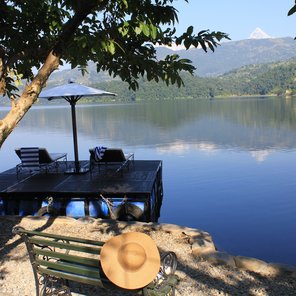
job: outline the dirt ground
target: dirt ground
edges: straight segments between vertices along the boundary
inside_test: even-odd
[[[269,295],[282,296],[296,295],[296,278],[290,274],[272,275],[263,276],[259,274],[224,265],[214,265],[200,257],[192,255],[191,247],[186,236],[181,233],[169,233],[162,231],[155,231],[150,225],[136,224],[121,224],[110,221],[97,220],[89,221],[76,221],[72,219],[24,219],[20,217],[0,217],[1,228],[0,235],[0,295],[11,296],[35,296],[35,288],[32,270],[24,244],[18,236],[14,236],[11,231],[14,226],[19,224],[27,229],[35,229],[47,232],[105,241],[112,236],[125,232],[134,231],[144,232],[154,239],[161,253],[167,251],[173,251],[177,254],[178,260],[177,274],[180,278],[176,291],[176,296],[198,295],[204,296],[219,295]],[[108,296],[115,295],[133,295],[133,293],[112,292],[85,285],[75,285],[73,295],[83,294],[91,296],[104,295]]]

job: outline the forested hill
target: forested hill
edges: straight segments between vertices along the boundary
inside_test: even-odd
[[[214,53],[209,52],[205,53],[200,49],[195,49],[175,51],[162,47],[157,48],[158,56],[161,57],[167,54],[178,54],[182,57],[191,59],[193,63],[197,68],[196,76],[184,75],[185,87],[179,89],[173,85],[168,87],[162,83],[157,84],[152,82],[148,82],[144,79],[140,80],[140,89],[135,93],[129,91],[127,85],[118,79],[113,79],[106,73],[97,73],[95,64],[88,65],[88,73],[84,77],[77,69],[60,71],[54,73],[48,82],[48,87],[65,83],[70,79],[74,79],[77,82],[87,85],[99,87],[109,91],[115,91],[118,95],[117,100],[146,99],[183,98],[228,96],[237,95],[265,95],[274,94],[281,95],[291,91],[295,94],[296,45],[296,41],[288,37],[286,38],[250,39],[222,43]]]
[[[139,90],[135,93],[128,90],[127,84],[120,81],[112,81],[93,84],[97,87],[118,93],[118,100],[138,100],[161,99],[184,98],[214,97],[225,96],[271,95],[275,95],[296,94],[296,59],[275,63],[263,64],[246,66],[217,77],[209,78],[194,76],[187,74],[182,75],[185,85],[179,89],[175,86],[167,86],[163,83],[149,82],[143,78],[139,83]]]
[[[224,89],[220,91],[218,90],[219,95],[231,95],[229,94],[238,95],[276,95],[295,94],[296,88],[296,59],[291,59],[291,60],[275,63],[251,65],[243,67],[237,70],[232,71],[217,78],[217,83]]]

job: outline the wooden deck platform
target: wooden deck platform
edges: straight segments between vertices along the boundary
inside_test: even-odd
[[[15,168],[13,168],[0,174],[0,199],[3,203],[2,208],[2,214],[7,212],[7,203],[12,200],[19,203],[22,199],[36,199],[40,207],[46,198],[50,196],[63,203],[61,213],[65,214],[68,202],[78,198],[83,199],[87,204],[91,200],[100,200],[102,195],[111,200],[120,198],[132,201],[143,201],[145,204],[145,217],[139,220],[150,221],[156,221],[159,215],[162,198],[162,162],[158,160],[135,160],[130,166],[129,170],[126,169],[122,172],[116,174],[114,170],[104,169],[96,169],[91,172],[83,174],[65,174],[66,165],[62,164],[58,172],[54,171],[46,173],[23,174],[17,179]],[[88,161],[81,161],[81,167],[88,167]],[[17,214],[17,209],[15,209],[13,214]],[[86,209],[86,215],[90,213]],[[72,165],[68,163],[68,167]]]

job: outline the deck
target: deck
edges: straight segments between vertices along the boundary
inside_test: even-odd
[[[126,169],[120,173],[116,173],[108,168],[99,170],[95,168],[92,173],[88,172],[84,174],[65,174],[64,172],[66,167],[65,163],[60,166],[59,171],[54,171],[46,173],[23,174],[17,179],[15,167],[0,174],[0,200],[4,201],[2,207],[5,214],[11,214],[8,209],[7,202],[13,200],[16,204],[25,199],[32,199],[37,200],[39,207],[46,198],[50,196],[63,202],[61,213],[65,214],[68,202],[78,198],[84,200],[86,204],[94,200],[100,200],[100,196],[112,199],[120,199],[126,198],[130,201],[141,202],[145,203],[145,216],[140,219],[146,221],[154,221],[158,219],[162,198],[162,162],[158,160],[135,160],[130,166],[128,170]],[[81,161],[81,167],[88,167],[88,161]],[[13,214],[17,214],[18,209],[14,204]],[[68,161],[67,167],[72,166]],[[90,213],[86,209],[86,215]]]

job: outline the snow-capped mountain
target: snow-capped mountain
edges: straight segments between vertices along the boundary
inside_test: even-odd
[[[264,32],[261,28],[258,27],[250,34],[249,39],[265,39],[272,38],[271,36]]]

